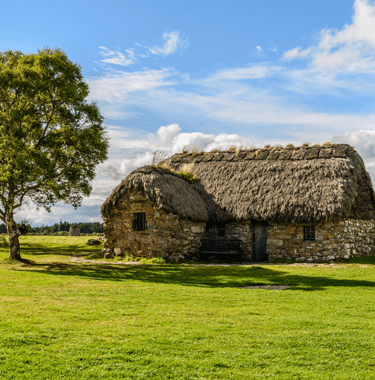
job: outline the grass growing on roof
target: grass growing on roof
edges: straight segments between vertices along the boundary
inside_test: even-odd
[[[74,263],[70,259],[70,254],[102,249],[86,245],[87,237],[26,237],[20,239],[22,255],[29,262],[15,263],[7,261],[7,249],[0,247],[0,378],[9,379],[216,379],[372,379],[375,362],[375,349],[373,296],[375,284],[375,266],[371,263],[316,267],[277,265],[219,267],[215,266],[165,265],[106,265]],[[239,289],[256,284],[291,285],[291,289],[279,291]]]

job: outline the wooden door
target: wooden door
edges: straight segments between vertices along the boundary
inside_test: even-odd
[[[265,261],[268,259],[267,250],[267,224],[261,223],[252,225],[252,232],[253,234],[252,239],[252,261]]]

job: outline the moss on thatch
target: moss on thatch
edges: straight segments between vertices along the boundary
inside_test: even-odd
[[[143,191],[148,199],[152,201],[159,207],[178,215],[196,220],[208,220],[208,215],[207,210],[203,201],[196,190],[183,178],[179,175],[168,170],[165,170],[159,167],[149,166],[145,166],[134,171],[121,182],[103,204],[101,208],[101,212],[104,217],[109,217],[112,211],[116,206],[123,195],[133,189],[138,189]]]

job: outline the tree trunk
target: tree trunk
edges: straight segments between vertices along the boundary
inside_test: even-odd
[[[10,259],[21,260],[19,241],[19,237],[20,233],[18,229],[17,228],[16,222],[14,221],[13,216],[9,216],[11,217],[6,218],[6,225],[8,233],[9,239],[9,257]]]

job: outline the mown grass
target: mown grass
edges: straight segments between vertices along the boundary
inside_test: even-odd
[[[37,237],[21,238],[23,263],[12,263],[7,258],[7,249],[0,249],[0,378],[9,379],[353,379],[375,379],[375,307],[374,303],[375,271],[374,261],[328,266],[265,265],[259,266],[200,266],[184,264],[113,265],[109,264],[76,263],[69,258],[75,253],[99,252],[101,247],[84,245],[89,237]],[[255,284],[290,285],[290,289],[284,290],[240,289]]]

